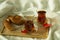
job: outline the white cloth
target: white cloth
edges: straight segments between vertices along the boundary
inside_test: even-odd
[[[51,19],[56,19],[56,23],[50,28],[48,38],[47,39],[43,39],[31,38],[27,38],[14,36],[4,36],[0,35],[0,40],[60,40],[60,26],[59,28],[60,24],[60,17],[59,19],[60,15],[60,0],[0,0],[0,20],[1,18],[0,22],[1,24],[2,18],[3,18],[11,13],[11,14],[14,13],[20,15],[24,15],[28,14],[29,15],[33,15],[37,16],[37,10],[46,10],[47,11],[47,15],[46,13],[47,17],[53,18]],[[1,30],[1,25],[0,28]]]

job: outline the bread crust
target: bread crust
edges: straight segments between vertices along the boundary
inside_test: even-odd
[[[21,16],[9,16],[11,17],[7,17],[11,20],[12,23],[17,24],[22,24],[20,25],[24,24],[25,20],[24,22],[24,18],[23,20]]]
[[[3,23],[5,28],[11,31],[15,30],[13,26],[11,25],[10,21],[6,20],[5,19]]]

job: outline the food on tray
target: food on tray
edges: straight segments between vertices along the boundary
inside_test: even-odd
[[[27,30],[27,32],[34,32],[35,30],[33,22],[34,21],[28,20],[25,22],[25,30]]]
[[[18,16],[11,16],[7,17],[12,21],[10,22],[17,24],[22,24],[20,25],[24,24],[25,20],[23,19],[21,18],[23,17],[16,15]]]
[[[46,38],[48,34],[49,28],[51,25],[50,24],[47,24],[51,22],[48,22],[49,20],[48,21],[45,14],[47,13],[45,11],[38,11],[38,17],[33,17],[33,18],[31,16],[24,16],[25,18],[23,19],[22,16],[18,16],[17,14],[16,16],[12,16],[11,14],[10,16],[7,17],[6,19],[4,20],[4,23],[3,23],[5,28],[4,30],[5,33],[7,32],[8,33],[8,31],[6,29],[11,30],[9,31],[11,33],[12,32],[12,35],[18,35],[18,36],[21,35],[20,33],[24,34],[23,33],[29,34],[33,36],[35,35],[36,37],[39,37],[39,38]],[[12,30],[14,30],[13,32]],[[16,33],[16,34],[13,34]],[[33,20],[33,19],[35,19]],[[19,26],[19,27],[18,26]],[[18,27],[18,28],[17,28]],[[25,35],[25,34],[24,35]],[[22,36],[23,36],[23,35]]]
[[[16,29],[15,28],[13,25],[14,24],[23,25],[25,21],[25,20],[21,18],[23,17],[16,15],[18,16],[11,16],[11,15],[7,17],[5,21],[4,19],[3,25],[4,23],[4,27],[11,31]]]

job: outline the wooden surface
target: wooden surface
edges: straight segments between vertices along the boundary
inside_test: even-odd
[[[33,34],[27,34],[15,31],[8,31],[8,30],[4,28],[3,33],[2,31],[2,35],[4,35],[15,36],[25,37],[29,38],[27,37],[34,38],[47,38],[48,34],[48,29],[46,29],[44,33],[42,35],[40,34],[31,33]]]

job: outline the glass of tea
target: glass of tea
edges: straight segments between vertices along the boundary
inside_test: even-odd
[[[33,32],[35,30],[34,27],[33,21],[29,20],[28,19],[25,23],[25,30],[27,30],[29,32]]]
[[[37,19],[39,23],[44,24],[46,20],[46,11],[40,11],[36,12],[38,13],[38,19]]]

